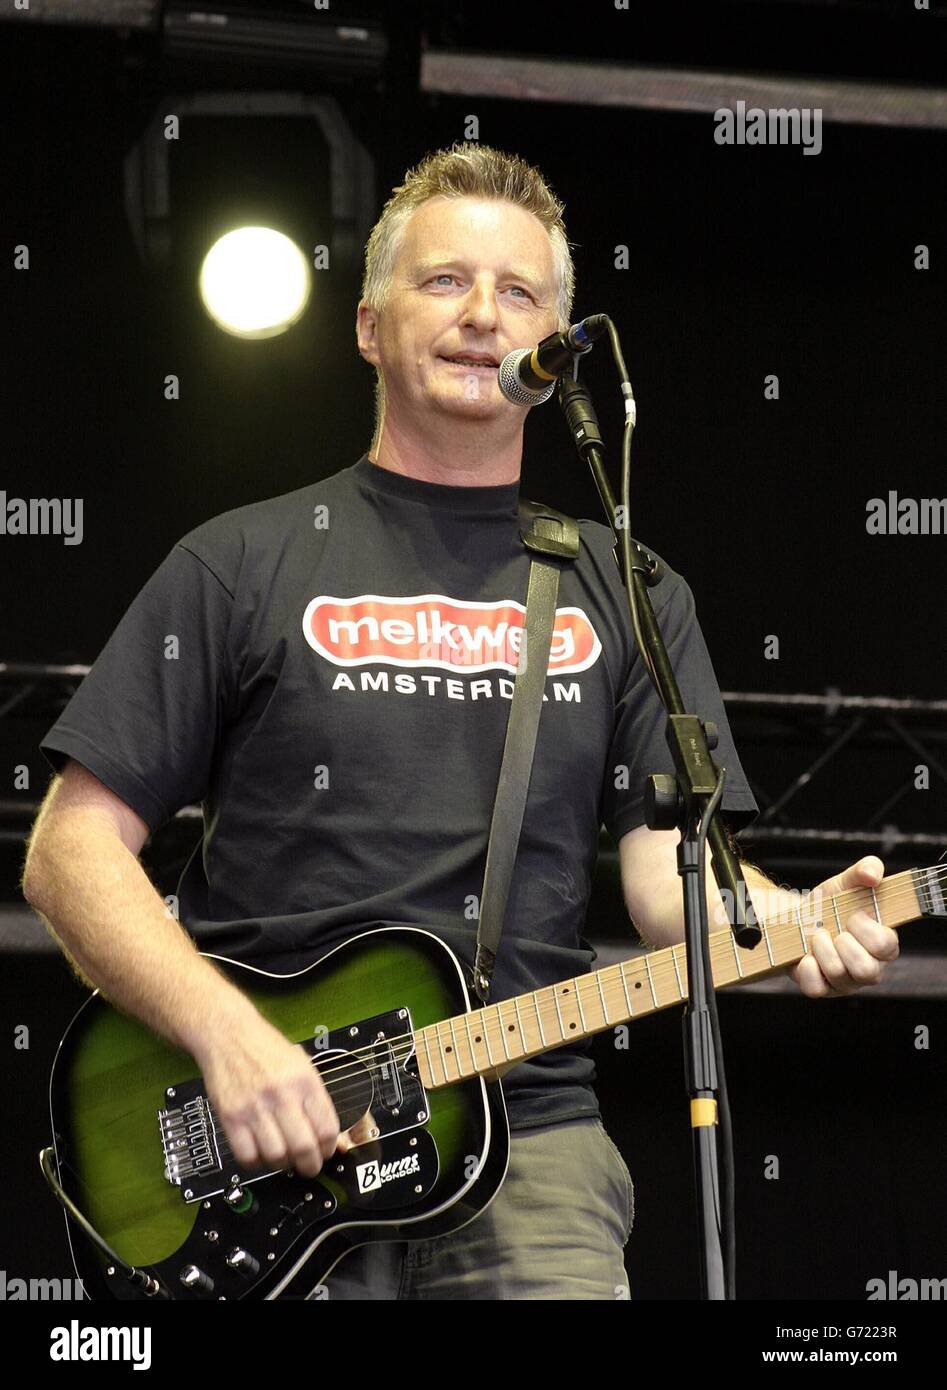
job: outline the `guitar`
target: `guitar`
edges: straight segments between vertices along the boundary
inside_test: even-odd
[[[509,1131],[500,1078],[516,1062],[663,1009],[688,998],[685,946],[668,947],[481,1008],[471,1009],[463,966],[448,946],[426,929],[400,926],[365,931],[292,974],[279,975],[210,955],[267,1019],[311,1055],[346,1130],[370,1110],[377,1137],[327,1160],[316,1179],[284,1171],[246,1171],[235,1161],[192,1058],[94,994],[78,1010],[58,1047],[49,1084],[54,1147],[40,1155],[65,1194],[99,1236],[70,1241],[76,1272],[92,1298],[262,1299],[322,1297],[325,1277],[351,1248],[373,1241],[429,1239],[458,1229],[474,1219],[499,1191],[509,1160]],[[877,886],[821,897],[822,919],[801,899],[793,912],[770,920],[752,952],[738,947],[729,928],[711,933],[709,947],[715,989],[764,976],[796,963],[809,950],[806,932],[824,926],[837,935],[844,915],[864,906],[889,928],[947,912],[947,866],[937,866],[889,875]]]

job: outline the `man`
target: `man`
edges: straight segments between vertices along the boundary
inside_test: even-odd
[[[357,328],[359,352],[378,372],[378,420],[370,454],[318,484],[214,519],[182,538],[137,598],[42,748],[60,772],[40,812],[25,868],[24,893],[50,922],[73,964],[109,998],[194,1055],[238,1161],[318,1173],[340,1141],[337,1113],[301,1048],[287,1042],[203,956],[169,914],[136,859],[146,837],[185,803],[203,801],[206,832],[180,883],[180,916],[202,948],[287,972],[371,924],[408,921],[437,931],[469,966],[513,671],[498,634],[524,603],[530,558],[518,538],[516,509],[526,409],[507,403],[495,382],[501,357],[569,323],[574,276],[559,205],[537,172],[515,156],[463,143],[426,159],[391,197],[369,240]],[[625,902],[642,937],[658,946],[683,939],[675,833],[646,830],[641,803],[642,777],[669,764],[662,713],[632,642],[609,530],[584,520],[580,557],[560,575],[559,614],[529,796],[492,996],[495,1001],[587,971],[592,953],[580,936],[602,822],[619,842]],[[504,1080],[512,1132],[509,1173],[493,1204],[466,1228],[437,1240],[365,1246],[347,1255],[326,1280],[331,1298],[616,1298],[626,1286],[622,1252],[633,1223],[632,1179],[600,1121],[587,1048],[563,1047],[515,1067]],[[723,807],[732,828],[750,819],[757,807],[739,765],[687,584],[669,568],[653,596],[688,707],[717,722],[728,781]],[[812,997],[872,984],[898,949],[895,933],[854,912],[838,937],[818,931],[793,978]],[[882,865],[866,858],[824,887],[877,883]],[[370,1133],[371,1116],[340,1139],[344,1150]],[[591,642],[582,662],[570,644],[580,630]],[[750,888],[772,886],[747,866]],[[716,925],[725,920],[710,876]]]

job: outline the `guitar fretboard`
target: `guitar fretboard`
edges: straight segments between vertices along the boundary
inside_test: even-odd
[[[413,1033],[420,1078],[425,1087],[436,1088],[493,1072],[536,1055],[685,1001],[688,996],[686,946],[677,944],[420,1028]],[[738,947],[730,927],[710,933],[709,949],[714,989],[722,988],[790,967],[808,953],[811,934],[822,927],[837,937],[850,913],[863,908],[885,926],[897,927],[927,914],[944,911],[943,866],[926,870],[910,870],[884,878],[877,887],[848,890],[838,895],[799,896],[793,909],[761,925],[762,940],[751,950]]]

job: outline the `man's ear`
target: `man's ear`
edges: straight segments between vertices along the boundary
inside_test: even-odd
[[[358,349],[363,358],[376,367],[380,366],[380,358],[377,345],[378,314],[374,307],[363,300],[358,304],[356,332]]]

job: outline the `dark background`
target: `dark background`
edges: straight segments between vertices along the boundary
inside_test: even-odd
[[[943,601],[947,536],[868,536],[865,503],[892,490],[912,498],[944,496],[944,132],[825,123],[822,149],[716,146],[711,115],[423,95],[416,84],[420,46],[555,55],[755,74],[794,73],[943,87],[945,7],[923,14],[909,4],[633,6],[629,15],[606,3],[551,9],[527,4],[374,7],[386,26],[390,57],[380,78],[327,80],[313,72],[168,58],[155,35],[7,24],[0,26],[3,175],[3,316],[7,387],[0,486],[10,495],[84,498],[84,543],[68,548],[59,537],[0,537],[0,661],[91,662],[131,599],[180,535],[218,512],[298,487],[353,463],[370,443],[373,374],[354,349],[361,261],[340,255],[317,280],[309,313],[283,337],[253,344],[226,337],[203,315],[194,289],[199,254],[219,226],[262,211],[308,246],[332,240],[325,144],[314,124],[294,118],[192,119],[171,149],[171,257],[165,267],[142,265],[124,212],[123,160],[155,110],[174,110],[170,93],[259,87],[332,93],[377,166],[374,217],[406,169],[479,118],[479,138],[537,163],[564,202],[578,279],[573,318],[604,309],[617,321],[638,403],[631,528],[689,579],[722,690],[944,697]],[[944,1014],[939,927],[912,936],[931,954],[928,996],[808,1003],[796,993],[721,998],[736,1127],[741,1295],[761,1298],[862,1298],[870,1276],[947,1276],[943,1183]],[[642,1022],[628,1054],[598,1040],[603,1113],[638,1185],[638,1221],[626,1255],[636,1299],[697,1295],[690,1148],[682,1091],[677,1014]],[[47,1133],[42,1090],[56,1042],[81,995],[60,958],[36,951],[4,955],[3,1066],[19,1118],[4,1144],[4,1265],[11,1276],[69,1274],[58,1216],[33,1160]],[[857,740],[799,810],[804,824],[859,825],[868,799],[913,777],[914,754]],[[524,492],[584,516],[601,512],[553,404],[527,424]],[[39,800],[48,772],[36,745],[64,695],[52,687],[0,720],[0,798]],[[738,738],[746,771],[760,792],[804,765],[831,727],[766,742]],[[583,372],[595,393],[616,480],[619,408],[604,347]],[[942,782],[899,803],[899,823],[939,835],[947,818]],[[627,935],[611,861],[593,901],[593,938]],[[3,896],[14,903],[23,841],[12,833],[2,843]],[[11,1051],[11,1023],[32,1023],[31,1051]],[[30,271],[12,271],[12,245],[29,244]],[[30,765],[31,789],[12,791],[13,766]],[[779,1183],[761,1177],[769,1153],[783,1159]],[[181,377],[181,401],[163,399],[166,374]],[[915,1051],[912,1030],[931,1027],[931,1052]],[[778,374],[780,400],[763,400],[763,377]],[[931,269],[913,268],[918,243],[930,246]],[[613,268],[617,244],[629,246],[631,270]],[[780,637],[779,661],[763,659],[767,635]],[[772,872],[780,846],[753,853]],[[827,874],[865,851],[859,848],[826,864]],[[337,17],[373,10],[336,3]],[[167,833],[191,843],[194,824]]]

